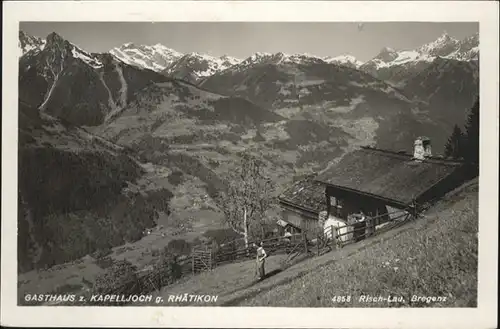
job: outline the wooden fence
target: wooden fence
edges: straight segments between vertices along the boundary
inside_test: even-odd
[[[348,244],[356,242],[390,229],[395,226],[389,222],[398,223],[405,222],[417,214],[412,211],[400,210],[378,216],[367,217],[364,222],[350,224],[340,228],[332,226],[328,228],[319,228],[312,235],[317,237],[311,241],[307,239],[305,232],[287,237],[282,236],[261,240],[268,255],[283,254],[287,255],[285,262],[290,262],[300,254],[312,254],[311,251],[315,248],[317,256],[326,250],[330,251],[336,248],[341,248]],[[193,275],[200,272],[210,270],[217,266],[230,263],[252,259],[256,257],[256,249],[251,240],[247,247],[239,248],[237,243],[227,244],[215,249],[209,247],[193,249],[192,255],[175,258],[173,262],[153,267],[152,270],[138,272],[137,281],[133,288],[143,293],[157,291],[163,287],[172,284],[181,277],[192,273]],[[376,225],[377,219],[387,215],[391,216],[386,229]],[[348,231],[340,233],[340,229]],[[128,282],[125,286],[130,286]]]
[[[380,232],[381,230],[376,225],[378,219],[388,216],[392,216],[385,225],[389,225],[389,227],[395,227],[390,222],[405,222],[414,216],[414,212],[407,210],[400,210],[371,217],[366,217],[365,221],[349,224],[339,228],[335,227],[331,228],[336,233],[332,235],[333,244],[340,248],[348,244],[354,243],[363,240]],[[339,233],[340,229],[344,231],[343,233]],[[378,225],[381,229],[383,225]],[[387,229],[382,230],[386,231]]]
[[[266,239],[261,241],[268,255],[297,253],[299,250],[304,252],[307,241],[305,235],[293,235],[288,237],[283,237],[283,236]],[[250,240],[248,247],[236,248],[234,244],[224,245],[214,252],[214,262],[215,266],[233,262],[251,259],[256,257],[256,248],[253,246],[254,242]],[[301,245],[302,249],[298,247],[296,247]]]
[[[214,259],[213,254],[213,250],[210,248],[194,248],[191,255],[192,269],[193,274],[200,272],[207,271],[211,271],[213,267],[213,261]]]

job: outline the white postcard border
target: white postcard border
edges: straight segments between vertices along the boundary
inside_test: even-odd
[[[397,1],[343,1],[334,2],[312,1],[248,1],[119,1],[15,2],[3,2],[3,26],[2,155],[1,324],[7,326],[68,326],[73,327],[96,326],[200,327],[235,328],[243,327],[276,328],[304,327],[313,328],[402,328],[495,328],[496,322],[497,298],[498,170],[498,3],[493,1]],[[421,309],[319,308],[212,307],[71,307],[17,306],[17,107],[18,65],[17,50],[19,21],[269,21],[353,21],[357,22],[394,21],[480,21],[480,71],[481,123],[479,258],[478,309],[448,308]]]

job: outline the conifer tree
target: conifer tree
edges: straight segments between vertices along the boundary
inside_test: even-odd
[[[477,97],[475,102],[469,114],[465,128],[466,134],[465,133],[466,141],[464,157],[466,161],[472,164],[479,165],[479,139],[480,135],[479,128],[479,97]]]
[[[455,125],[452,133],[447,142],[445,146],[445,157],[451,157],[455,159],[464,158],[465,137],[461,129],[456,125]]]

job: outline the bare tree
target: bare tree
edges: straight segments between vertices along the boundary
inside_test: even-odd
[[[226,224],[235,232],[243,236],[245,242],[245,246],[248,247],[250,224],[263,225],[266,211],[270,209],[274,203],[274,199],[272,195],[273,189],[272,181],[264,175],[262,171],[263,167],[261,161],[252,156],[248,153],[244,153],[241,159],[241,165],[232,173],[229,176],[226,183],[227,187],[227,191],[219,194],[217,202],[224,213]]]

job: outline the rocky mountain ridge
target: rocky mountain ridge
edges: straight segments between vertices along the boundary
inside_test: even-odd
[[[78,125],[98,125],[105,121],[108,116],[126,106],[134,97],[135,93],[150,83],[169,80],[169,78],[150,70],[140,69],[122,62],[107,53],[102,54],[88,53],[55,33],[51,33],[46,39],[44,47],[30,51],[20,58],[19,67],[19,97],[26,103],[42,111]]]
[[[463,61],[474,61],[479,59],[479,33],[474,34],[459,41],[444,32],[439,38],[415,49],[405,50],[395,50],[389,47],[384,47],[377,56],[365,62],[360,61],[353,56],[348,54],[322,57],[309,54],[302,54],[268,53],[258,52],[244,59],[239,59],[229,56],[214,57],[206,54],[193,53],[183,54],[159,43],[154,45],[139,45],[132,43],[127,43],[111,49],[109,53],[126,64],[194,82],[230,68],[237,70],[252,65],[268,63],[289,63],[302,64],[326,62],[358,69],[365,71],[380,79],[396,83],[400,82],[414,72],[417,73],[426,68],[428,64],[438,58],[442,58]],[[33,49],[42,49],[46,40],[30,36],[20,30],[19,52],[23,54]]]
[[[369,73],[379,79],[397,84],[404,83],[413,76],[424,70],[436,60],[442,59],[446,59],[454,61],[477,61],[479,58],[479,34],[475,34],[462,40],[458,40],[449,36],[446,32],[434,41],[421,46],[413,50],[395,50],[391,48],[385,47],[381,50],[379,54],[359,67],[359,69]]]

